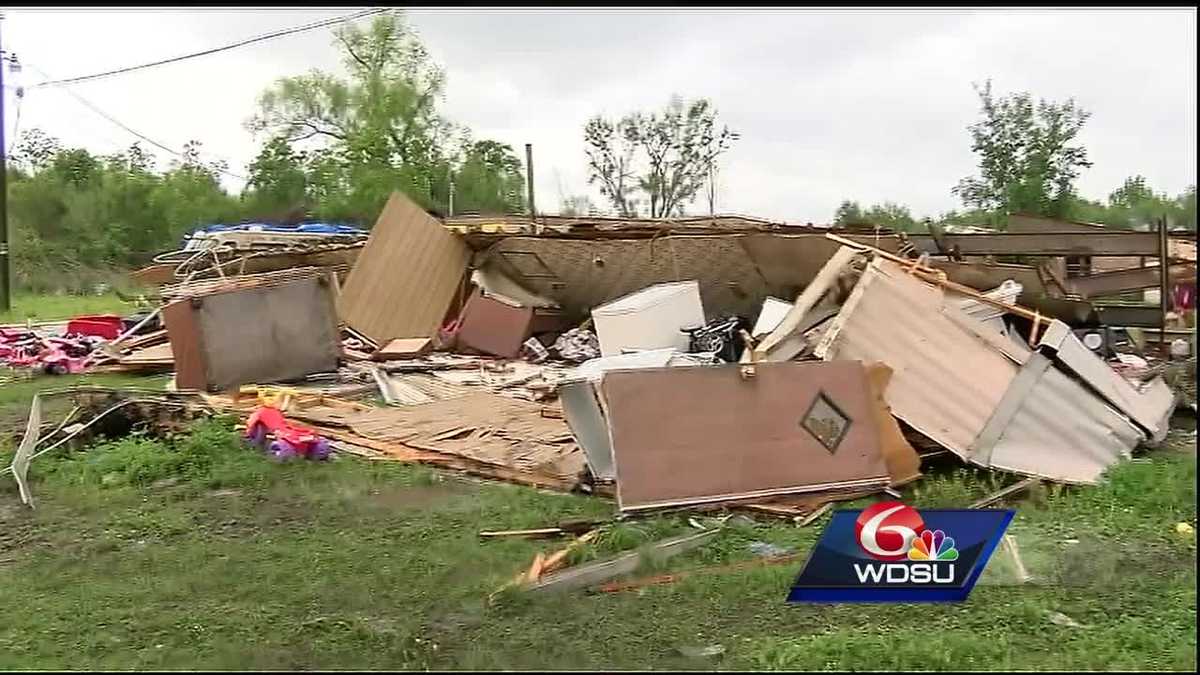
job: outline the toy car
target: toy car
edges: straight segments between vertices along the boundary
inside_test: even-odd
[[[319,461],[328,459],[331,449],[328,440],[316,434],[314,430],[288,421],[279,409],[268,406],[260,406],[248,419],[246,427],[246,437],[249,442],[260,449],[266,449],[275,460],[286,461],[300,456]],[[267,444],[268,437],[273,439]]]

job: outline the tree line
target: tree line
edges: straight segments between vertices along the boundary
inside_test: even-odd
[[[13,151],[8,174],[14,269],[17,285],[34,290],[78,286],[92,279],[91,271],[145,264],[153,253],[175,247],[199,225],[245,221],[292,223],[308,218],[370,227],[392,190],[399,189],[433,213],[524,213],[524,166],[512,147],[494,140],[474,138],[468,128],[445,117],[438,109],[447,78],[399,12],[377,17],[366,27],[347,25],[333,31],[346,75],[317,70],[280,79],[265,90],[246,125],[262,143],[240,194],[230,194],[221,186],[222,162],[206,162],[200,142],[190,141],[178,158],[161,167],[136,143],[123,153],[100,155],[67,146],[35,129],[23,134]],[[906,206],[891,202],[864,206],[845,200],[832,216],[836,225],[877,225],[905,231],[925,230],[927,219],[945,225],[1004,226],[1008,213],[1022,212],[1096,222],[1123,228],[1142,227],[1165,214],[1175,226],[1195,228],[1195,186],[1174,197],[1153,190],[1140,175],[1129,178],[1103,202],[1084,199],[1074,189],[1080,171],[1092,165],[1077,137],[1090,115],[1073,102],[1034,101],[1027,92],[996,97],[989,82],[979,88],[981,118],[967,129],[980,170],[951,188],[964,208],[918,221]],[[660,111],[635,111],[616,119],[597,116],[587,121],[582,134],[589,183],[597,188],[602,206],[582,194],[564,198],[559,210],[566,215],[597,214],[654,218],[686,215],[689,210],[714,211],[719,163],[741,134],[718,122],[716,107],[705,98],[688,101],[676,95]]]
[[[1085,149],[1076,139],[1090,115],[1072,100],[1058,103],[1044,100],[1035,103],[1028,92],[996,97],[989,82],[976,88],[981,104],[981,118],[968,128],[979,163],[979,174],[962,179],[951,191],[962,200],[965,210],[947,212],[926,220],[943,225],[970,225],[1004,229],[1009,214],[1022,213],[1102,224],[1123,229],[1150,228],[1163,216],[1172,228],[1196,230],[1196,185],[1175,196],[1153,190],[1139,174],[1128,178],[1102,202],[1081,197],[1074,186],[1081,169],[1092,166]],[[838,207],[833,221],[838,225],[879,225],[903,231],[924,231],[928,226],[914,218],[908,208],[888,201],[863,209],[856,201],[846,200]]]

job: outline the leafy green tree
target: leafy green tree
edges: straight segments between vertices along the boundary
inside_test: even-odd
[[[306,211],[308,204],[308,178],[305,172],[305,154],[296,151],[284,136],[276,136],[266,143],[249,168],[249,179],[242,196],[248,216],[257,219],[275,220],[282,219],[287,212],[298,209]]]
[[[525,210],[524,198],[525,182],[522,173],[522,163],[510,146],[489,140],[471,143],[455,175],[455,212],[475,212],[489,214],[509,214],[520,213]]]
[[[1085,149],[1075,141],[1090,115],[1070,99],[1061,104],[1041,100],[1035,105],[1027,92],[996,99],[989,80],[984,86],[976,88],[982,104],[982,119],[969,127],[972,138],[972,149],[979,157],[979,176],[964,178],[953,190],[967,207],[1003,213],[1027,212],[1047,216],[1062,217],[1068,214],[1075,196],[1074,183],[1081,169],[1092,166]]]
[[[399,188],[424,206],[445,208],[448,198],[448,181],[451,168],[447,148],[454,127],[437,112],[436,103],[444,90],[445,76],[433,62],[419,39],[398,13],[379,16],[364,29],[350,23],[334,31],[349,77],[343,78],[320,71],[280,79],[260,97],[258,114],[248,122],[251,129],[282,136],[291,142],[308,139],[323,141],[330,154],[318,159],[323,175],[318,181],[325,193],[336,185],[346,192],[339,209],[358,220],[373,222],[391,190]],[[335,170],[343,173],[336,180],[329,174]]]
[[[868,224],[861,208],[857,202],[846,200],[841,203],[835,213],[834,220],[834,224],[838,226],[844,226]]]
[[[589,120],[584,129],[585,148],[589,162],[589,181],[599,184],[601,192],[622,216],[635,216],[637,207],[631,196],[635,189],[640,191],[650,218],[680,216],[684,207],[692,202],[709,181],[720,157],[740,136],[726,127],[717,128],[717,113],[708,100],[699,99],[686,104],[680,97],[673,97],[665,109],[654,113],[635,112],[614,123],[599,116]]]
[[[835,213],[834,224],[838,226],[864,225],[884,227],[897,231],[911,232],[921,229],[907,207],[891,202],[873,205],[864,212],[858,202],[847,200],[841,203]]]

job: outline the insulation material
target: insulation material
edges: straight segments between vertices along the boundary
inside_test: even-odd
[[[341,293],[339,312],[346,323],[378,344],[384,344],[395,338],[430,337],[437,330],[457,297],[463,282],[470,253],[465,244],[417,205],[399,192],[394,192],[385,206],[351,272]]]
[[[1165,385],[1151,387],[1144,393],[1140,392],[1082,343],[1068,325],[1056,320],[1051,323],[1039,341],[1039,347],[1051,352],[1062,366],[1079,377],[1111,404],[1148,432],[1152,441],[1159,442],[1165,438],[1169,425],[1169,420],[1174,408],[1174,396]]]
[[[841,488],[883,487],[890,479],[880,448],[880,439],[866,374],[861,362],[758,364],[756,376],[744,380],[738,365],[697,368],[661,368],[606,372],[600,386],[616,468],[618,504],[623,511],[764,497]]]
[[[985,466],[1068,483],[1088,484],[1097,482],[1105,470],[1122,459],[1127,459],[1143,435],[1129,421],[1064,373],[1052,367],[1048,358],[1035,353],[1025,365],[997,409],[994,417],[975,444],[971,461]]]
[[[814,351],[818,357],[828,361],[842,360],[879,361],[887,364],[894,372],[884,396],[894,415],[931,439],[965,459],[971,445],[1001,401],[1019,366],[964,326],[972,320],[947,303],[941,289],[914,278],[895,263],[878,258],[873,261]]]

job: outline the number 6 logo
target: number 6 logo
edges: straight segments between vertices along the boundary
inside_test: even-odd
[[[855,530],[859,545],[868,554],[877,560],[896,561],[905,559],[910,543],[926,529],[923,520],[916,510],[900,502],[892,501],[875,504],[862,511],[855,524]]]

